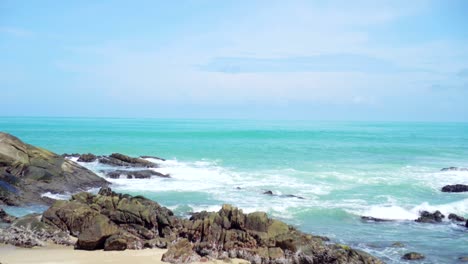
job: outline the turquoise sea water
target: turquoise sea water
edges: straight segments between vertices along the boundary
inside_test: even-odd
[[[426,258],[422,263],[456,263],[459,256],[468,255],[468,229],[446,221],[440,225],[413,223],[420,210],[441,210],[444,214],[453,213],[468,217],[468,193],[441,193],[440,188],[446,184],[468,184],[468,172],[440,172],[441,168],[453,166],[468,167],[468,123],[414,123],[358,122],[276,121],[119,119],[63,118],[0,118],[0,130],[16,135],[26,142],[46,148],[58,153],[84,153],[107,154],[118,152],[130,155],[153,155],[166,158],[159,171],[171,174],[171,179],[132,180],[122,179],[112,180],[117,191],[144,195],[170,208],[180,215],[199,210],[218,210],[223,203],[230,203],[243,208],[245,212],[262,210],[307,232],[328,236],[334,241],[357,247],[380,257],[388,263],[402,263],[401,257],[405,252],[416,251],[425,254]],[[361,215],[400,220],[395,222],[367,223],[360,220]],[[266,189],[280,195],[293,194],[306,198],[302,199],[263,195]],[[104,167],[96,163],[84,164],[97,172]],[[7,208],[12,212],[23,213],[34,208]],[[390,247],[396,241],[406,244],[403,248]]]

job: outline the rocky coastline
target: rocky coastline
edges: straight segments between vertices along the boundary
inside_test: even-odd
[[[147,160],[161,161],[165,159],[151,156],[132,157],[117,153],[106,156],[89,153],[83,154],[66,154],[60,155],[25,143],[13,136],[5,133],[0,133],[0,205],[19,206],[35,203],[51,206],[42,214],[33,214],[18,218],[9,215],[0,208],[0,242],[21,247],[43,246],[49,244],[72,245],[78,250],[102,250],[109,251],[136,250],[148,248],[160,248],[167,249],[161,260],[172,263],[187,263],[212,259],[238,258],[261,264],[272,263],[384,263],[367,253],[344,245],[332,243],[328,238],[304,233],[285,223],[268,217],[266,213],[260,212],[245,214],[241,209],[226,204],[217,212],[200,212],[192,214],[190,218],[176,217],[172,211],[145,197],[116,193],[109,187],[110,183],[90,170],[73,161],[86,162],[95,162],[107,165],[112,169],[101,171],[108,179],[121,178],[139,180],[153,177],[170,178],[171,176],[157,171],[158,163]],[[444,215],[438,211],[432,212],[422,211],[416,222],[423,224],[437,224],[446,219],[468,228],[468,220],[455,214]],[[68,200],[55,200],[43,196],[44,192],[59,193],[76,193]],[[442,192],[465,192],[467,185],[455,184],[443,187]],[[278,195],[270,190],[263,190],[264,195],[286,198],[306,199],[292,194]],[[416,252],[410,252],[401,257],[406,260],[424,259],[424,256]],[[393,220],[362,216],[364,222],[384,222]],[[101,188],[97,194],[82,192],[91,188]],[[464,171],[463,168],[449,167],[441,171]]]

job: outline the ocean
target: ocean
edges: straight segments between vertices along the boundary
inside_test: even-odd
[[[0,131],[11,133],[26,142],[59,153],[79,153],[110,154],[116,152],[134,156],[151,155],[167,159],[157,171],[170,174],[172,178],[136,179],[111,179],[115,191],[147,196],[169,208],[179,215],[186,215],[191,212],[205,210],[216,211],[225,203],[241,207],[245,212],[264,211],[306,232],[329,237],[333,241],[367,251],[388,263],[402,263],[401,256],[410,251],[422,252],[427,258],[417,263],[458,263],[458,257],[468,254],[468,229],[447,220],[440,224],[424,224],[414,222],[421,210],[439,210],[446,215],[454,213],[468,218],[468,193],[444,193],[439,190],[446,184],[468,184],[468,171],[440,171],[447,166],[468,167],[468,123],[356,122],[280,121],[248,120],[121,119],[113,118],[50,118],[0,117]],[[45,210],[43,206],[29,206],[24,208],[5,208],[8,212],[20,215],[28,212]],[[359,218],[364,215],[398,221],[373,223],[365,222]],[[89,163],[84,165],[98,173],[104,165]],[[66,198],[70,195],[45,194],[53,197]],[[262,194],[270,189],[276,196]],[[391,246],[396,242],[404,243],[403,247]],[[286,196],[294,195],[305,199]]]

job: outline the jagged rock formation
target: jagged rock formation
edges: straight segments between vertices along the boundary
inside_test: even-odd
[[[58,193],[82,191],[90,188],[106,186],[108,182],[103,179],[91,171],[73,162],[47,150],[30,145],[9,134],[0,132],[0,204],[15,205],[20,205],[30,203],[50,203],[50,199],[43,199],[40,195],[46,192]]]
[[[169,244],[169,249],[162,260],[174,263],[185,263],[207,257],[221,259],[228,257],[242,258],[255,263],[381,263],[381,261],[363,252],[345,246],[326,243],[323,238],[305,234],[280,221],[268,218],[265,213],[259,212],[244,214],[242,210],[225,204],[219,212],[202,212],[193,214],[190,219],[182,219],[177,217],[168,209],[152,201],[140,196],[132,196],[113,192],[108,188],[104,188],[96,195],[81,193],[74,195],[70,201],[58,201],[43,214],[42,222],[67,232],[78,238],[76,248],[90,250],[96,249],[113,250],[136,249],[156,247],[166,248]]]

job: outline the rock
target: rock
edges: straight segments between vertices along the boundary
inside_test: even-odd
[[[456,221],[461,222],[465,221],[465,218],[461,216],[459,216],[455,214],[452,213],[448,215],[448,219],[453,220],[451,221]]]
[[[51,152],[25,143],[13,136],[5,133],[0,132],[0,203],[9,205],[40,204],[47,204],[48,200],[42,199],[41,195],[46,192],[59,193],[74,192],[91,188],[104,186],[108,184],[105,180],[95,174],[91,171],[70,160]]]
[[[288,195],[283,195],[279,197],[288,198],[293,198],[302,199],[306,199],[303,197],[290,194],[286,194]]]
[[[71,154],[65,153],[61,155],[62,157],[67,158],[73,157],[75,158],[79,158],[80,156],[80,154],[78,153],[73,153]]]
[[[272,191],[270,190],[265,191],[263,194],[268,195],[274,196],[272,195],[274,195]]]
[[[439,211],[435,211],[434,213],[430,213],[427,211],[424,211],[420,212],[420,217],[414,221],[424,223],[438,223],[442,222],[443,218],[445,218],[445,216]]]
[[[153,156],[140,156],[140,158],[145,159],[149,158],[163,161],[165,161],[167,160],[159,157]]]
[[[80,155],[79,159],[76,161],[81,162],[93,162],[97,160],[97,158],[94,154],[88,153],[89,154],[84,154]]]
[[[76,246],[76,249],[93,250],[99,249],[103,249],[107,239],[113,235],[118,233],[119,230],[117,226],[109,220],[106,216],[102,215],[98,215],[93,218],[93,223],[86,228],[79,234],[78,239]]]
[[[269,218],[266,213],[260,212],[244,214],[241,209],[225,204],[218,212],[204,212],[193,213],[190,219],[177,218],[169,209],[143,197],[116,193],[106,186],[95,195],[88,193],[80,193],[72,196],[71,201],[57,201],[43,215],[42,222],[78,237],[77,249],[92,249],[117,250],[161,247],[170,247],[162,260],[174,263],[183,263],[196,260],[240,258],[256,263],[332,263],[336,264],[353,263],[383,263],[366,253],[344,246],[339,246],[327,243],[327,238],[305,234],[280,221]]]
[[[113,192],[109,187],[101,188],[97,195],[86,193],[80,193],[73,195],[70,201],[56,201],[43,215],[42,222],[57,227],[79,238],[75,248],[90,250],[96,249],[115,250],[121,250],[125,242],[125,249],[141,249],[145,247],[166,247],[168,241],[176,240],[177,234],[176,229],[180,226],[179,221],[170,210],[156,203],[141,196],[132,196]]]
[[[404,254],[402,258],[402,259],[409,260],[420,260],[425,258],[425,256],[419,253],[415,252],[411,252]]]
[[[448,185],[444,186],[441,190],[443,192],[468,192],[468,185],[460,184],[457,184],[453,185]]]
[[[40,215],[36,214],[32,214],[16,219],[7,229],[0,229],[0,243],[10,244],[15,246],[28,248],[36,246],[43,246],[52,243],[66,245],[73,245],[74,243],[66,231],[64,232],[54,227],[41,222],[40,219]]]
[[[367,216],[361,216],[361,220],[362,220],[370,222],[390,222],[395,220],[385,219],[378,218]]]
[[[326,239],[305,234],[280,221],[268,218],[265,213],[257,212],[245,214],[239,209],[229,205],[224,205],[219,212],[206,212],[194,213],[189,220],[184,221],[184,231],[178,234],[186,238],[194,245],[193,249],[199,256],[220,259],[227,257],[244,259],[254,263],[382,263],[381,261],[361,251],[355,250],[349,247],[332,245],[325,243]],[[169,259],[165,261],[173,261]]]
[[[461,262],[468,262],[468,256],[461,256],[457,259]]]
[[[153,168],[157,168],[159,166],[156,164],[141,158],[135,158],[118,153],[114,153],[109,156],[106,156],[99,158],[99,162],[105,164],[111,165],[114,166],[135,167]]]
[[[447,167],[449,168],[444,168],[440,170],[442,171],[468,171],[468,168],[464,168],[452,167]]]
[[[162,261],[173,263],[178,263],[182,264],[196,262],[200,260],[201,258],[199,255],[194,252],[192,243],[191,243],[186,239],[180,239],[170,246],[169,247],[167,252],[163,254],[162,259]]]
[[[0,208],[0,223],[7,223],[9,224],[16,220],[17,218],[6,213],[4,210]]]
[[[107,173],[106,175],[111,178],[116,179],[121,178],[119,177],[123,176],[128,179],[145,179],[150,178],[153,176],[164,178],[170,178],[170,174],[163,174],[155,171],[153,170],[147,169],[145,170],[118,170]]]
[[[468,229],[468,219],[465,224],[465,228],[466,226]]]
[[[405,244],[401,242],[393,242],[391,246],[395,248],[401,248],[405,247]]]

